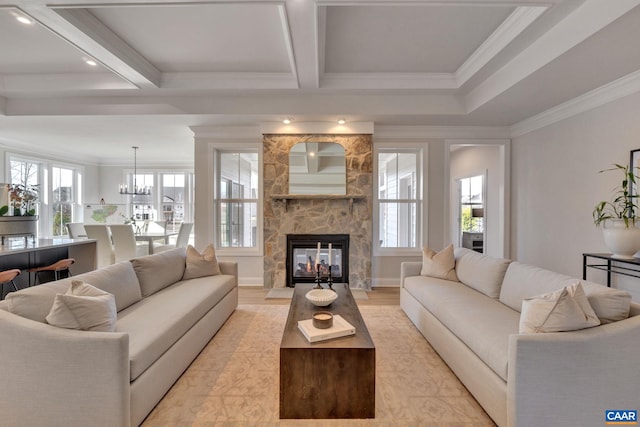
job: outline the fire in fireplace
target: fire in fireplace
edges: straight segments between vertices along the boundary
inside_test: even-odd
[[[287,234],[287,256],[286,260],[287,278],[287,286],[292,287],[297,283],[305,283],[314,282],[318,270],[325,281],[329,274],[329,266],[331,266],[331,273],[334,283],[348,283],[349,235],[343,234]],[[318,255],[318,242],[321,247]],[[331,251],[328,250],[331,243]]]

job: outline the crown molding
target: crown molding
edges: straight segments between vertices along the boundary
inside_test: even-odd
[[[458,87],[454,73],[323,73],[320,78],[320,87],[324,89],[457,89]]]
[[[257,140],[262,140],[262,135],[259,126],[190,126],[189,128],[193,133],[195,139],[205,138],[220,139],[218,138],[235,139],[233,140],[245,139],[248,141],[254,142]]]
[[[263,134],[373,134],[374,130],[374,126],[373,122],[348,122],[344,125],[340,125],[336,123],[326,122],[294,122],[287,125],[280,123],[262,123],[260,126],[260,132]]]
[[[541,113],[521,121],[511,126],[511,137],[517,137],[571,117],[640,91],[640,70],[623,77],[561,104],[547,110]]]
[[[270,73],[248,72],[169,72],[162,74],[162,82],[161,87],[164,89],[218,89],[222,90],[231,89],[254,90],[285,89],[298,89],[297,77],[295,73]]]
[[[510,129],[507,127],[491,126],[375,126],[374,141],[392,140],[431,139],[506,139],[510,138]]]

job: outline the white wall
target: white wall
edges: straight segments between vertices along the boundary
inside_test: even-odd
[[[582,252],[608,252],[603,241],[601,230],[594,226],[591,215],[594,205],[599,201],[608,198],[619,180],[617,174],[598,174],[599,170],[606,169],[614,163],[628,164],[630,150],[640,148],[640,94],[635,94],[514,139],[512,143],[512,209],[511,258],[577,277],[582,276]],[[636,300],[640,300],[640,279],[618,279],[618,286],[629,290]],[[603,273],[591,269],[588,273],[589,280],[605,283]]]
[[[473,146],[465,147],[452,151],[450,158],[450,210],[452,234],[456,228],[457,214],[457,179],[486,174],[487,178],[485,200],[485,232],[484,253],[498,257],[503,256],[498,250],[500,237],[499,194],[502,183],[502,168],[500,162],[500,146],[487,145],[485,146]],[[452,235],[453,246],[458,246],[458,239]]]

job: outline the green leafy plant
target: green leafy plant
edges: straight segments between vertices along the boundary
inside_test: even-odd
[[[611,200],[600,201],[595,207],[593,211],[593,216],[594,224],[598,226],[608,219],[620,219],[624,221],[626,228],[629,228],[630,224],[635,225],[636,219],[636,212],[640,209],[637,204],[638,194],[632,194],[632,189],[640,179],[629,167],[618,164],[614,164],[613,168],[606,169],[598,172],[600,173],[612,171],[619,171],[622,175],[620,185],[616,187]]]
[[[8,184],[7,188],[9,196],[9,205],[0,206],[0,216],[3,216],[7,214],[11,211],[14,216],[34,216],[36,213],[36,206],[39,196],[39,189],[37,185],[12,184]]]

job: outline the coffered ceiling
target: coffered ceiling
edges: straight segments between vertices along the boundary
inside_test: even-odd
[[[153,163],[189,163],[193,155],[191,126],[254,126],[289,118],[295,121],[374,121],[376,128],[396,126],[491,126],[516,133],[580,108],[585,99],[611,99],[614,88],[618,97],[636,90],[640,65],[640,6],[640,0],[438,0],[367,0],[139,1],[70,0],[62,1],[0,0],[0,144],[93,163],[114,164],[129,158],[132,144],[141,147],[140,158]],[[31,20],[31,25],[18,22],[18,16]]]

